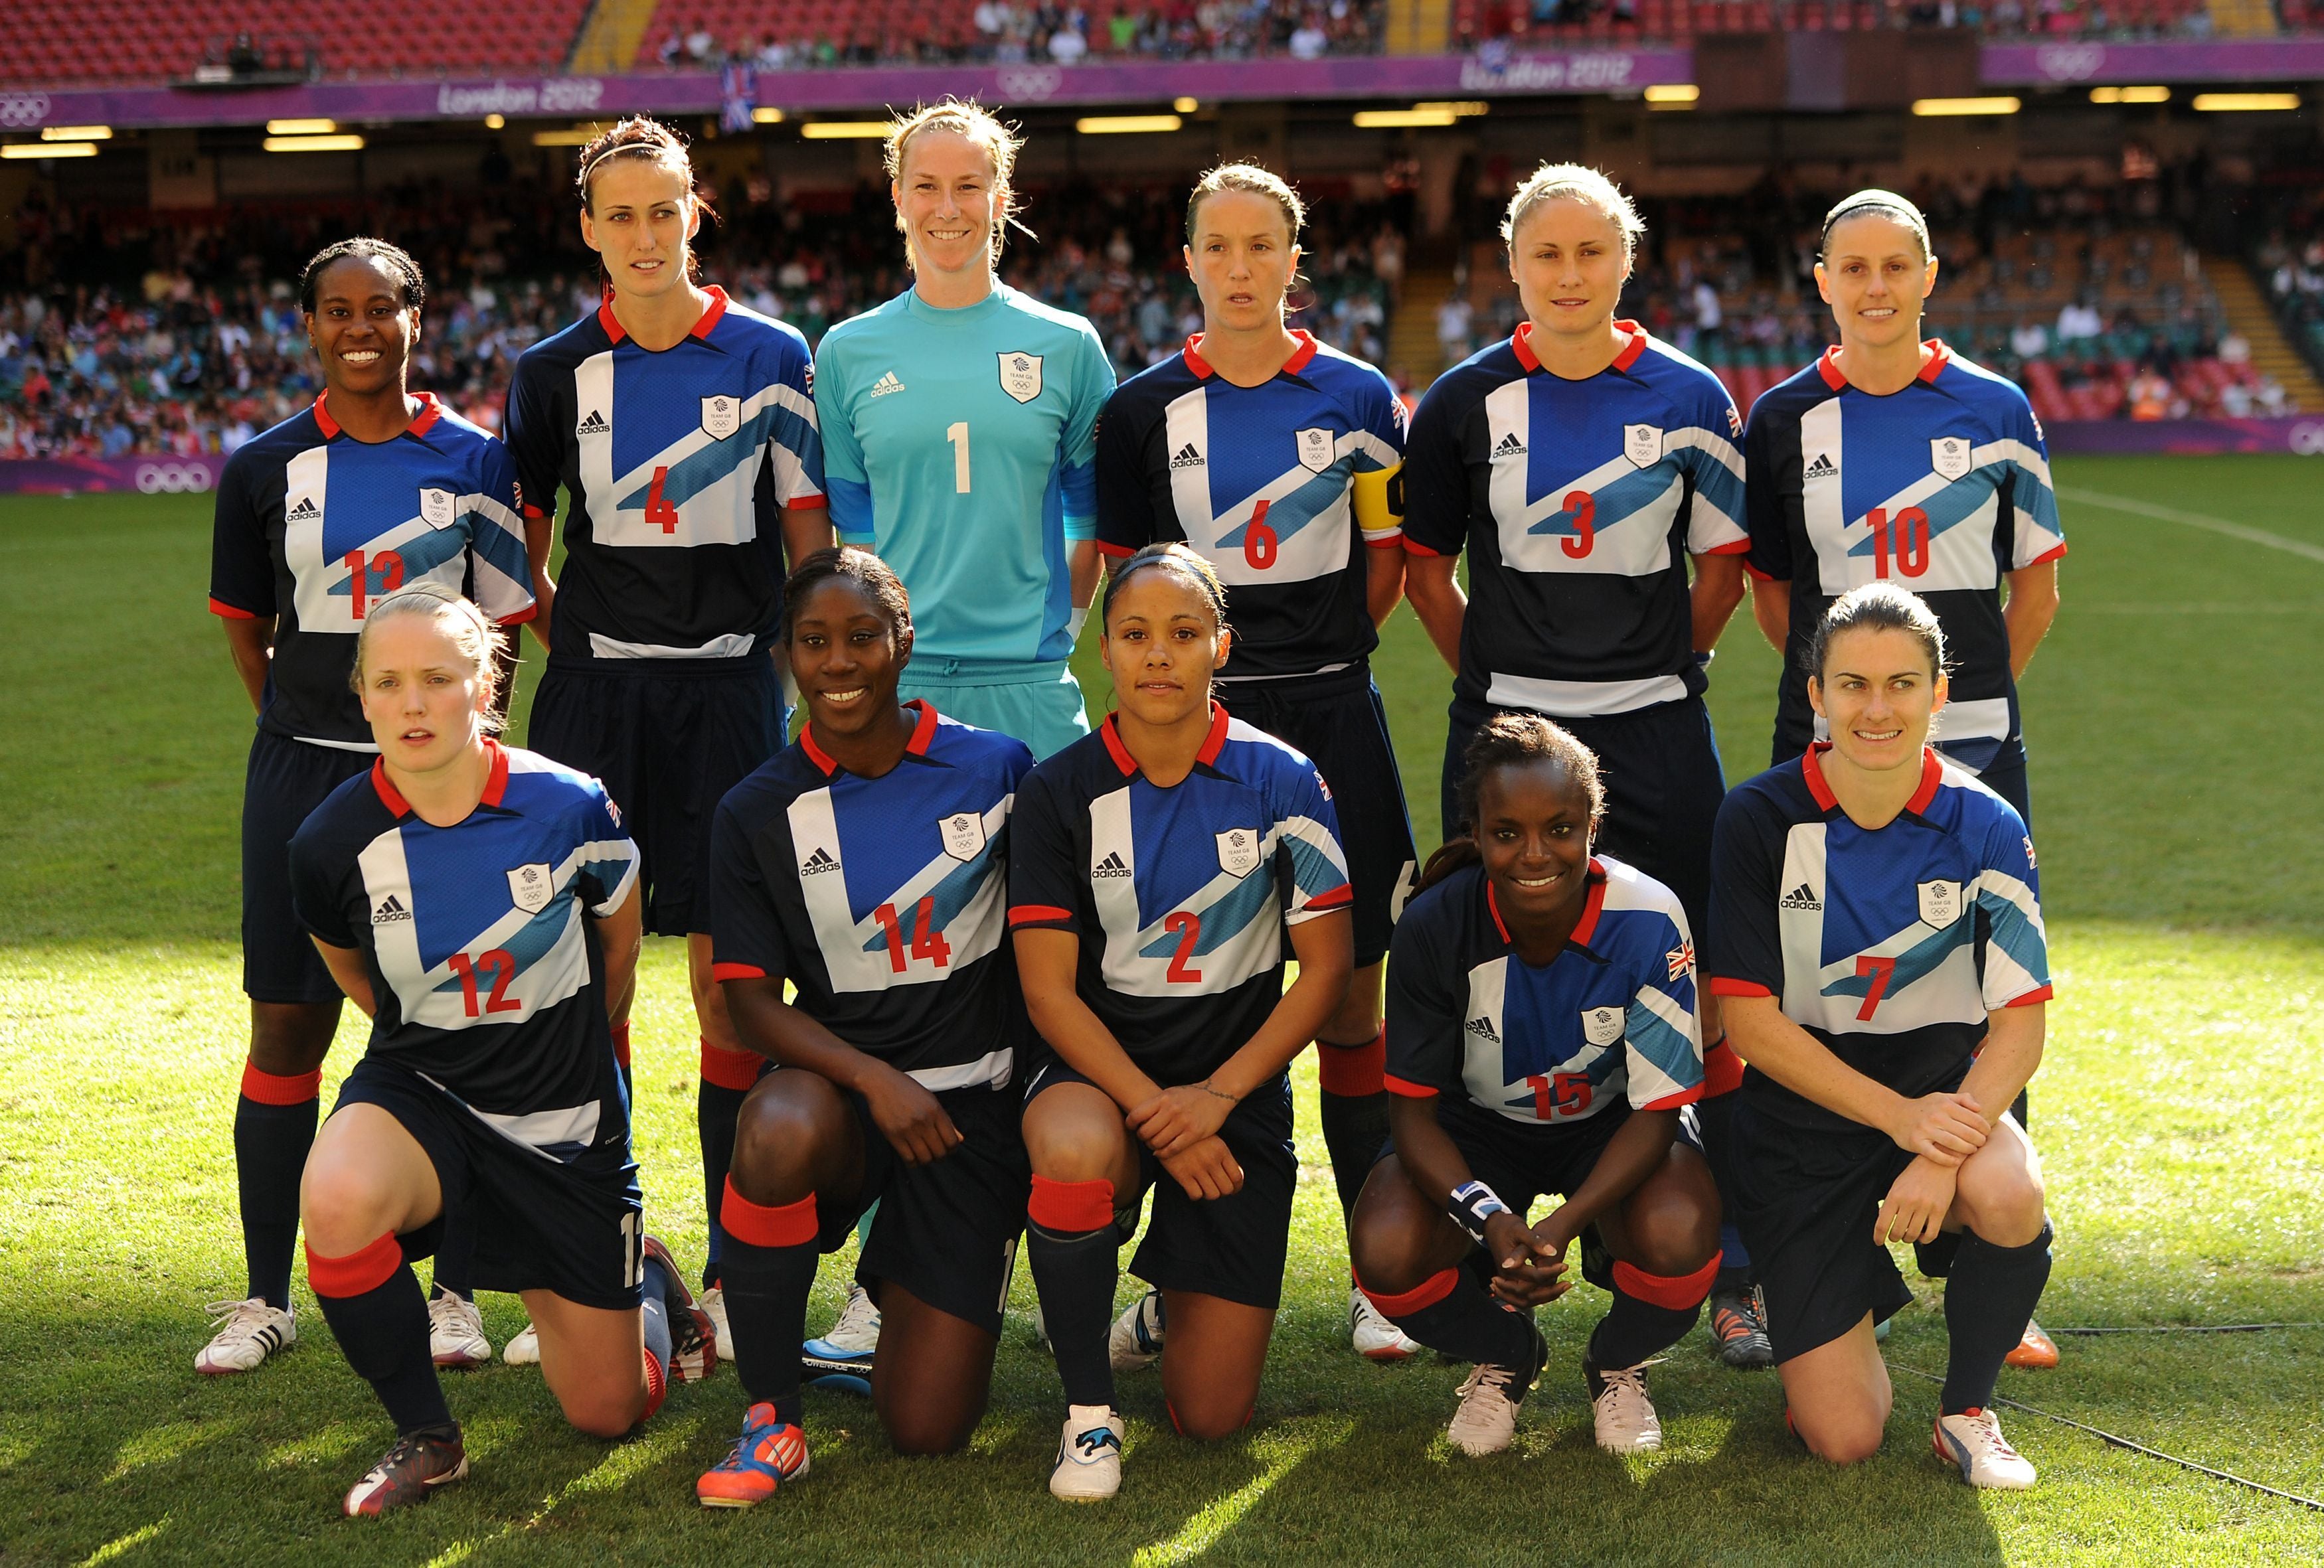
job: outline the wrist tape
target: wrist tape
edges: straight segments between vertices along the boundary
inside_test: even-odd
[[[1472,1179],[1452,1192],[1446,1203],[1447,1213],[1480,1247],[1486,1245],[1485,1223],[1492,1214],[1511,1212],[1507,1204],[1483,1182]]]

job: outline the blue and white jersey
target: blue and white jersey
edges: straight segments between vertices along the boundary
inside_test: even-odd
[[[2052,992],[2034,846],[2015,809],[1969,775],[1925,751],[1920,786],[1901,815],[1877,831],[1858,827],[1840,807],[1821,772],[1825,743],[1734,789],[1722,806],[1715,826],[1711,920],[1706,962],[1713,995],[1776,997],[1783,1011],[1851,1067],[1911,1099],[1951,1086],[1985,1040],[1990,1011],[2048,1001]],[[1800,1127],[1840,1131],[1856,1125],[1750,1069],[1743,1084],[1760,1110]]]
[[[599,783],[531,752],[487,742],[493,761],[480,804],[457,825],[437,827],[414,814],[379,764],[339,787],[302,825],[289,849],[294,900],[302,923],[325,944],[362,952],[377,1003],[367,1053],[434,1084],[507,1139],[557,1162],[628,1167],[627,1098],[613,1056],[604,992],[602,955],[584,916],[611,916],[632,893],[640,857]]]
[[[1892,580],[1925,598],[1943,626],[1951,659],[1950,699],[1932,739],[1948,758],[1974,774],[1990,765],[2022,734],[1998,589],[2006,573],[2057,559],[2065,550],[2041,426],[2019,387],[1932,342],[1922,375],[1900,392],[1877,396],[1853,388],[1838,369],[1834,351],[1765,394],[1754,407],[1746,439],[1750,573],[1791,584],[1790,629],[1775,724],[1778,746],[1796,751],[1820,733],[1806,693],[1805,647],[1826,610],[1837,596],[1873,580]]]
[[[788,979],[797,987],[796,1005],[849,1045],[905,1072],[931,1091],[1002,1087],[1010,1082],[1027,1027],[1011,952],[1005,941],[1010,818],[1019,782],[1034,764],[1028,749],[1014,738],[945,719],[924,703],[912,703],[918,723],[898,766],[877,779],[848,773],[816,744],[812,728],[725,795],[714,821],[708,887],[715,979]]]
[[[1405,428],[1404,408],[1380,371],[1297,332],[1300,346],[1271,380],[1247,389],[1226,380],[1200,357],[1198,333],[1177,357],[1159,363],[1120,384],[1105,406],[1097,448],[1098,542],[1104,553],[1120,558],[1157,541],[1182,540],[1212,561],[1226,588],[1235,650],[1222,681],[1286,678],[1347,669],[1365,661],[1379,641],[1369,607],[1367,548],[1397,548]]]
[[[1019,792],[1010,867],[1010,926],[1070,931],[1079,938],[1078,992],[1141,1068],[1166,1086],[1200,1081],[1247,1043],[1281,1000],[1287,927],[1351,907],[1351,895],[1334,811],[1324,783],[1305,756],[1214,706],[1210,732],[1189,776],[1168,789],[1151,784],[1121,742],[1113,720],[1034,768]]]
[[[223,618],[276,620],[260,727],[272,733],[343,750],[377,751],[348,678],[368,605],[401,588],[430,584],[466,595],[503,625],[521,623],[535,614],[511,455],[500,440],[420,392],[421,410],[404,432],[389,441],[365,444],[343,432],[322,399],[238,449],[224,468],[217,497],[209,608]]]
[[[554,516],[560,488],[570,497],[564,525],[567,559],[558,583],[551,650],[561,659],[611,661],[742,659],[772,641],[785,574],[782,512],[825,505],[822,457],[807,344],[795,328],[732,303],[714,286],[711,304],[686,339],[659,353],[638,346],[606,306],[522,354],[510,389],[505,430],[519,468],[528,517]]]
[[[1390,1091],[1411,1098],[1456,1094],[1520,1125],[1555,1126],[1582,1121],[1618,1103],[1642,1110],[1674,1110],[1702,1097],[1704,1075],[1696,994],[1695,953],[1683,910],[1668,888],[1618,861],[1600,855],[1591,861],[1586,907],[1561,954],[1543,966],[1518,957],[1481,866],[1466,866],[1412,900],[1396,929],[1387,989],[1387,1084]]]
[[[1446,373],[1424,396],[1414,420],[1405,469],[1404,547],[1416,555],[1470,554],[1470,593],[1454,700],[1471,708],[1509,707],[1563,717],[1612,715],[1700,694],[1706,685],[1693,660],[1687,556],[1743,553],[1743,461],[1734,444],[1743,427],[1725,390],[1708,369],[1621,320],[1627,344],[1606,371],[1573,382],[1545,370],[1528,346],[1531,323]]]

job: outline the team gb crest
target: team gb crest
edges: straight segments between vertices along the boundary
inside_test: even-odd
[[[964,811],[939,820],[937,824],[945,853],[952,858],[965,862],[971,861],[984,849],[987,840],[985,825],[981,814]]]
[[[1637,468],[1647,468],[1660,461],[1663,453],[1664,432],[1653,424],[1627,424],[1625,428],[1625,455]]]
[[[1331,430],[1323,427],[1299,429],[1296,435],[1298,460],[1303,468],[1321,475],[1331,466],[1334,453],[1335,443]]]
[[[701,398],[701,429],[715,439],[724,439],[732,435],[739,429],[739,401],[731,395],[721,394]]]
[[[431,528],[439,530],[451,526],[456,519],[456,497],[451,490],[435,487],[424,487],[420,492],[420,511],[421,519]]]
[[[1220,865],[1228,874],[1239,878],[1246,876],[1258,866],[1259,859],[1259,835],[1255,830],[1244,826],[1215,834]]]
[[[1972,466],[1972,451],[1970,444],[1965,437],[1950,436],[1933,438],[1931,442],[1932,467],[1935,473],[1948,481],[1959,480],[1969,473]]]
[[[1019,403],[1028,403],[1039,395],[1042,388],[1042,365],[1044,356],[1014,351],[999,354],[998,360],[1000,386],[1006,393]]]
[[[520,909],[529,913],[538,913],[547,906],[555,891],[552,868],[545,862],[532,862],[511,870],[506,873],[512,903]]]

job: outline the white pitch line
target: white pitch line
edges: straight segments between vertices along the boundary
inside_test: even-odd
[[[2324,547],[2291,538],[2229,520],[2153,504],[2139,500],[2078,488],[2060,487],[2054,493],[2061,498],[2214,532],[2324,563]]]

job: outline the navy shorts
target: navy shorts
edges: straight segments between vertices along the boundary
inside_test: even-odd
[[[1596,754],[1606,797],[1606,815],[1593,848],[1619,859],[1668,886],[1683,903],[1694,938],[1700,943],[1707,925],[1712,829],[1727,789],[1710,715],[1701,697],[1693,696],[1618,715],[1575,717],[1545,715]],[[1457,795],[1467,744],[1494,711],[1455,705],[1451,711],[1443,775],[1442,807],[1447,837],[1457,830]]]
[[[374,754],[314,744],[259,730],[254,736],[248,759],[242,824],[242,936],[244,991],[254,1001],[269,1003],[338,1003],[344,997],[297,916],[291,894],[288,853],[290,842],[309,814],[344,781],[370,769]]]
[[[1779,1363],[1839,1339],[1868,1313],[1876,1323],[1887,1319],[1914,1299],[1889,1250],[1873,1239],[1874,1220],[1891,1185],[1914,1157],[1877,1130],[1804,1129],[1766,1115],[1747,1084],[1733,1110],[1731,1186],[1725,1195],[1765,1296],[1769,1337]]]
[[[1140,1159],[1139,1192],[1116,1194],[1118,1226],[1125,1241],[1134,1230],[1146,1191],[1153,1192],[1152,1221],[1130,1266],[1130,1272],[1158,1288],[1208,1296],[1274,1312],[1279,1306],[1298,1164],[1294,1148],[1291,1093],[1287,1076],[1280,1075],[1239,1102],[1220,1129],[1220,1135],[1245,1173],[1241,1189],[1225,1198],[1193,1200],[1132,1134]],[[1051,1085],[1091,1081],[1054,1056],[1032,1074],[1024,1093],[1027,1105]],[[888,1222],[884,1209],[873,1232]]]
[[[616,1310],[637,1307],[642,1296],[642,1207],[626,1132],[626,1110],[619,1097],[601,1101],[601,1114],[622,1118],[623,1135],[611,1147],[603,1140],[573,1164],[558,1161],[509,1138],[445,1092],[405,1069],[368,1056],[345,1079],[335,1109],[353,1103],[376,1104],[396,1119],[426,1152],[439,1179],[446,1213],[466,1213],[475,1235],[473,1281],[477,1288],[512,1293],[543,1288],[584,1306]],[[443,1228],[443,1217],[401,1239],[408,1259],[432,1254]]]
[[[527,747],[602,782],[641,853],[645,931],[681,936],[704,927],[708,912],[697,892],[706,886],[709,837],[715,811],[725,793],[784,747],[786,718],[780,684],[770,659],[762,654],[689,669],[683,659],[641,660],[634,670],[550,659],[534,699],[527,734]]]
[[[1415,841],[1382,700],[1367,668],[1285,682],[1220,682],[1215,689],[1230,714],[1305,752],[1325,780],[1336,814],[1353,892],[1355,965],[1363,968],[1386,957],[1395,921],[1416,870]]]
[[[817,1203],[818,1250],[828,1254],[845,1244],[862,1213],[877,1203],[880,1210],[856,1272],[867,1283],[891,1281],[928,1305],[999,1335],[1030,1194],[1030,1167],[1020,1132],[1020,1100],[1006,1087],[949,1091],[936,1095],[964,1140],[933,1165],[914,1167],[899,1158],[871,1117],[863,1096],[849,1093],[863,1141],[863,1182],[853,1204]]]

